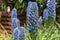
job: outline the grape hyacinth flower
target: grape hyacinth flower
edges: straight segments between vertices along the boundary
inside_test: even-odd
[[[17,27],[16,22],[16,18],[12,18],[12,30],[13,32],[16,27]]]
[[[28,30],[29,32],[32,40],[36,40],[37,35],[38,31],[38,16],[39,18],[38,13],[38,7],[36,2],[31,2],[31,0],[28,4],[27,11],[27,20],[28,24],[27,22]]]
[[[38,22],[37,24],[38,20],[38,7],[36,2],[30,2],[28,3],[27,12],[27,18],[28,24],[27,24],[29,32],[38,32]]]
[[[13,30],[14,28],[13,33],[13,39],[15,40],[19,40],[19,36],[20,30],[19,31],[20,26],[20,22],[19,19],[15,18],[12,19],[14,19],[16,24],[13,24]],[[13,23],[14,23],[14,22],[13,21]]]
[[[46,7],[46,9],[44,9],[43,16],[43,20],[48,20],[49,15],[49,11]]]
[[[17,27],[20,26],[20,20],[18,19],[16,19],[16,23]]]
[[[16,18],[12,18],[12,30],[13,32],[15,28],[19,26],[20,26],[20,21]]]
[[[49,10],[49,14],[52,18],[53,17],[54,20],[56,20],[56,4],[57,4],[56,0],[48,0],[47,3],[47,7]]]
[[[38,21],[39,24],[42,24],[43,20],[41,15]]]
[[[24,27],[20,27],[19,32],[20,30],[19,36],[19,40],[25,40],[25,34],[26,36],[25,29]]]
[[[19,31],[18,27],[16,27],[13,32],[13,40],[19,40],[19,35],[20,31]]]
[[[17,12],[16,8],[13,8],[12,11],[12,18],[17,18]]]
[[[23,27],[19,27],[21,26],[17,27],[14,29],[14,38],[13,36],[14,40],[25,40],[25,34],[26,36],[25,32],[25,28]]]

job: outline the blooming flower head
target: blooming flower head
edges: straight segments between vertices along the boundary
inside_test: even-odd
[[[12,32],[16,27],[20,27],[20,21],[16,18],[12,18]]]
[[[15,40],[19,40],[19,32],[20,32],[18,28],[19,27],[16,27],[13,32],[13,39]]]
[[[43,20],[48,20],[49,12],[50,11],[46,8],[45,10],[44,8],[43,16]]]
[[[15,28],[17,27],[16,22],[16,18],[12,18],[12,32],[14,29]]]
[[[12,11],[12,18],[17,18],[17,12],[16,8],[13,8]]]
[[[56,0],[48,0],[47,3],[47,7],[49,10],[49,16],[51,16],[55,21],[56,19],[56,4],[57,4]]]
[[[25,40],[25,28],[24,27],[20,27],[19,31],[20,30],[19,36],[19,40]]]
[[[20,25],[20,20],[18,19],[16,19],[16,24],[18,28]]]
[[[27,12],[27,16],[30,16],[31,12],[31,11],[35,11],[37,16],[38,14],[38,7],[36,2],[30,2],[32,1],[28,2]]]
[[[27,12],[27,20],[28,24],[27,24],[29,32],[38,32],[38,22],[37,24],[38,20],[38,7],[36,2],[30,2],[28,3]]]

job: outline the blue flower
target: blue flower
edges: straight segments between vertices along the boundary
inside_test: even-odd
[[[49,15],[49,11],[46,7],[46,9],[44,9],[43,16],[43,20],[48,20]]]
[[[27,24],[29,32],[38,32],[38,16],[39,18],[38,13],[38,7],[36,2],[30,2],[28,3],[27,12],[27,21],[28,23]]]
[[[16,18],[12,18],[12,30],[13,32],[15,28],[20,26],[20,21]]]
[[[12,18],[12,30],[13,32],[15,27],[16,28],[17,27],[16,22],[16,18]]]
[[[13,39],[15,40],[19,40],[19,31],[18,27],[16,27],[13,32]]]
[[[16,8],[13,8],[12,11],[12,18],[17,18],[17,12]]]
[[[25,29],[24,27],[18,27],[20,28],[17,27],[14,29],[13,36],[14,34],[13,39],[16,40],[25,40],[25,34],[26,36]]]
[[[51,16],[55,21],[56,19],[56,0],[48,0],[47,3],[47,7],[49,11],[49,16]]]
[[[25,34],[26,36],[25,32],[25,28],[24,27],[20,27],[19,31],[20,30],[19,36],[19,40],[25,40]]]
[[[16,19],[16,23],[17,27],[20,26],[20,20],[18,19]]]

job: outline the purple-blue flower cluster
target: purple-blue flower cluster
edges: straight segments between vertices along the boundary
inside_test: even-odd
[[[19,32],[20,32],[18,28],[19,27],[16,27],[13,32],[13,40],[19,40]]]
[[[20,20],[18,19],[16,19],[16,23],[17,27],[20,26]]]
[[[56,4],[57,4],[56,0],[48,0],[47,3],[47,7],[49,11],[49,16],[53,17],[54,20],[56,20]]]
[[[17,18],[17,12],[16,8],[13,8],[12,11],[12,18]]]
[[[19,36],[19,40],[25,40],[25,34],[26,36],[25,32],[25,28],[24,27],[20,27],[19,32],[20,30]]]
[[[14,7],[12,10],[12,25],[13,37],[14,40],[25,40],[25,28],[24,27],[20,27],[20,22],[18,18],[17,20],[17,11]]]
[[[16,22],[16,18],[12,18],[12,30],[13,32],[15,27],[16,28],[17,27]]]
[[[48,20],[49,15],[49,11],[46,7],[46,9],[44,9],[43,14],[43,20]]]
[[[36,2],[30,2],[28,3],[27,12],[27,21],[28,23],[27,24],[29,32],[38,32],[38,7]]]
[[[23,27],[16,27],[14,30],[14,35],[13,39],[16,40],[25,40],[25,34],[26,36],[25,32],[25,28]]]
[[[20,26],[20,22],[17,18],[17,12],[16,8],[13,8],[12,11],[12,31],[14,31],[14,27],[15,28],[19,26]]]
[[[20,21],[16,18],[12,18],[12,30],[13,32],[15,28],[19,26],[20,26]]]
[[[13,24],[12,28],[13,32],[13,36],[14,40],[19,40],[19,36],[20,30],[19,31],[20,25],[20,21],[16,18],[11,18],[13,19],[12,23],[13,21],[12,26]],[[15,21],[14,22],[14,20],[15,20]],[[14,25],[14,23],[15,23],[15,24]]]
[[[48,0],[47,3],[47,7],[48,8],[44,9],[43,15],[43,19],[49,20],[48,19],[49,15],[50,16],[55,20],[56,20],[56,0]]]

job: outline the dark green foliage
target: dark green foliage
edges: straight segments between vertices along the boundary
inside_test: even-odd
[[[5,4],[4,0],[0,0],[0,9],[1,11],[5,11],[6,9],[6,2]]]

